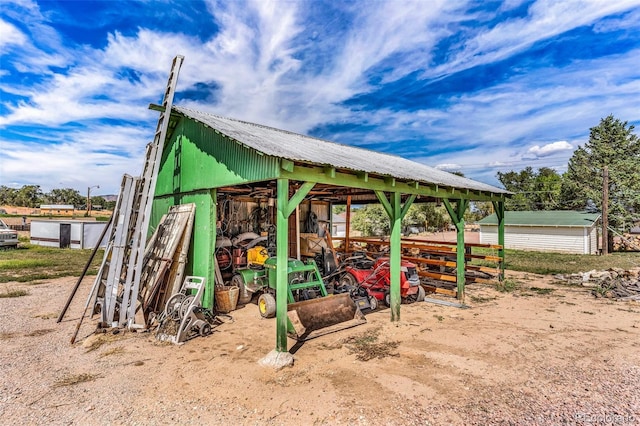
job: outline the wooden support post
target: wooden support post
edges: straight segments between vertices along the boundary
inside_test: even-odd
[[[602,254],[606,256],[609,252],[608,219],[608,200],[609,196],[608,192],[609,180],[608,166],[605,165],[603,171],[603,184],[602,215]]]

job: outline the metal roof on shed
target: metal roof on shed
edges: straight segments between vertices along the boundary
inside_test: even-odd
[[[506,190],[459,176],[400,157],[337,143],[261,125],[218,116],[182,107],[174,106],[172,110],[189,118],[207,125],[234,140],[264,154],[289,160],[362,172],[392,177],[403,180],[414,181],[448,187],[501,194],[510,194]]]
[[[588,213],[576,211],[505,211],[505,225],[512,226],[539,226],[562,227],[591,227],[601,217],[600,213]],[[477,222],[481,225],[497,225],[497,218],[495,213]]]

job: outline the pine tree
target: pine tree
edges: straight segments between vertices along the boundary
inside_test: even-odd
[[[591,200],[601,212],[603,189],[603,171],[605,164],[609,170],[609,226],[622,233],[633,226],[634,221],[640,220],[640,139],[633,133],[634,127],[610,115],[600,120],[599,126],[591,127],[589,141],[575,151],[568,164],[568,170],[564,176],[561,194],[561,205],[567,209],[584,210]]]

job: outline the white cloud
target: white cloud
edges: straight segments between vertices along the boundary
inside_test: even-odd
[[[10,23],[4,20],[0,19],[0,55],[7,53],[10,46],[19,46],[23,45],[27,43],[27,38],[20,30]]]
[[[528,149],[526,154],[524,158],[541,158],[551,156],[560,152],[569,150],[573,152],[574,147],[566,141],[559,141],[540,146],[541,145],[535,145]]]
[[[422,1],[384,1],[371,8],[355,4],[335,4],[335,8],[347,8],[351,27],[339,31],[327,24],[315,35],[307,34],[305,2],[258,1],[209,1],[208,8],[220,31],[205,41],[176,32],[160,32],[141,27],[134,33],[109,33],[104,49],[64,45],[48,18],[40,13],[36,3],[23,1],[24,15],[25,34],[10,23],[11,38],[0,38],[0,48],[21,43],[21,53],[9,59],[20,72],[36,72],[46,80],[42,84],[23,86],[2,83],[1,90],[28,98],[0,116],[0,126],[38,125],[66,133],[65,123],[74,123],[82,128],[61,138],[48,132],[26,135],[51,140],[52,145],[38,151],[37,160],[52,163],[42,168],[55,187],[69,169],[78,182],[102,176],[116,189],[122,172],[138,173],[145,144],[152,138],[157,114],[146,109],[148,102],[160,102],[172,58],[177,54],[185,55],[178,90],[193,88],[196,83],[215,83],[218,88],[211,100],[182,100],[184,106],[304,133],[323,123],[364,123],[377,129],[367,134],[344,132],[331,137],[337,141],[364,146],[384,144],[392,150],[430,165],[450,166],[470,176],[492,179],[498,165],[515,168],[531,164],[562,166],[571,153],[569,148],[539,141],[566,140],[574,146],[586,136],[588,128],[610,113],[630,122],[640,121],[635,100],[640,98],[639,50],[598,60],[576,62],[561,68],[545,68],[514,77],[499,85],[458,96],[447,106],[406,111],[388,108],[355,112],[341,103],[357,95],[377,89],[370,80],[374,69],[388,68],[379,78],[388,83],[421,70],[425,76],[437,76],[505,58],[537,42],[619,11],[628,10],[639,2],[538,1],[530,5],[528,15],[484,30],[459,24],[473,19],[465,2],[437,0],[425,7]],[[3,141],[3,150],[11,148],[12,160],[2,165],[3,175],[19,176],[32,182],[22,170],[30,168],[25,156],[33,146],[12,141]],[[428,68],[436,45],[449,35],[458,35],[462,41],[443,66]],[[321,42],[336,46],[322,66],[311,66],[301,57],[323,54]],[[104,119],[127,120],[131,127],[95,126]],[[502,4],[501,11],[517,7],[523,2],[514,0]],[[53,72],[50,66],[65,67],[65,72]],[[124,71],[132,71],[138,78],[125,78]],[[95,170],[90,164],[106,164]],[[79,168],[69,162],[76,157]],[[101,188],[110,186],[101,180]]]
[[[79,130],[62,133],[50,133],[45,131],[31,136],[39,136],[41,142],[35,144],[0,139],[4,157],[0,165],[0,175],[10,177],[13,182],[27,182],[39,184],[45,192],[61,187],[83,188],[89,185],[100,184],[102,194],[117,194],[121,176],[125,173],[136,175],[141,174],[143,165],[142,160],[146,144],[130,142],[135,141],[144,141],[147,137],[146,130],[133,127],[115,126],[99,126],[90,130]]]
[[[622,0],[618,1],[600,0],[538,0],[530,6],[526,17],[503,22],[487,30],[480,30],[472,37],[463,41],[452,60],[444,64],[426,71],[424,77],[442,76],[484,64],[499,61],[522,51],[539,41],[544,40],[572,29],[591,24],[603,17],[632,9],[640,5],[640,0]]]
[[[442,164],[438,164],[434,167],[440,170],[451,171],[458,171],[462,168],[462,164],[450,163],[446,163]]]

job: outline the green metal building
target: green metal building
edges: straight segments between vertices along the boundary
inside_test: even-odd
[[[391,315],[392,322],[400,320],[400,252],[401,220],[413,202],[430,202],[441,200],[446,207],[458,232],[457,265],[464,265],[464,226],[463,215],[470,201],[493,201],[501,225],[504,217],[504,200],[509,193],[502,189],[458,176],[399,157],[335,143],[260,125],[221,117],[176,106],[172,109],[169,131],[166,138],[155,190],[150,229],[154,229],[170,206],[186,203],[196,203],[195,221],[188,266],[192,274],[208,278],[203,304],[210,307],[213,303],[215,267],[213,254],[216,247],[217,204],[221,197],[247,197],[257,193],[268,193],[273,195],[277,235],[276,352],[287,352],[286,317],[287,260],[289,256],[289,218],[303,200],[311,198],[344,204],[348,197],[358,204],[374,202],[382,204],[390,217]],[[458,296],[464,298],[464,267],[457,269]],[[504,240],[503,226],[499,226],[499,243]]]

